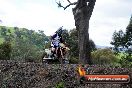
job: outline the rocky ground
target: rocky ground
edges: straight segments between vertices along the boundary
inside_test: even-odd
[[[45,65],[41,63],[26,63],[11,61],[0,61],[0,88],[57,88],[57,87],[59,88],[59,84],[62,84],[64,88],[132,88],[132,81],[129,82],[131,83],[123,84],[80,84],[78,80],[78,75],[77,70],[78,64],[69,64],[65,65],[55,64]],[[132,78],[132,68],[124,68],[107,66],[95,65],[90,65],[92,66],[87,66],[89,67],[88,72],[90,74],[129,74]]]

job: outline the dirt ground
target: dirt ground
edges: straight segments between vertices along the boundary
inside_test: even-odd
[[[68,64],[64,65],[56,64],[51,64],[45,65],[41,63],[29,63],[10,61],[2,61],[4,60],[0,61],[0,88],[56,88],[57,84],[58,84],[61,82],[63,83],[64,87],[65,88],[132,88],[132,83],[131,79],[130,82],[126,84],[96,84],[80,84],[79,82],[77,70],[78,64]],[[92,65],[90,66],[84,65],[88,67],[88,74],[129,74],[132,79],[132,68],[127,68],[113,67],[108,65],[104,66],[100,65]]]

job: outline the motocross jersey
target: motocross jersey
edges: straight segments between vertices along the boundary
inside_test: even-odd
[[[58,34],[54,34],[52,37],[52,43],[54,46],[55,47],[59,47],[60,40],[61,38]]]

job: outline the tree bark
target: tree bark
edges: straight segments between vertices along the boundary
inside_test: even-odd
[[[78,30],[78,39],[79,37],[78,41],[79,40],[78,44],[79,50],[79,63],[82,64],[92,64],[91,58],[90,45],[88,41],[89,41],[89,31],[88,33],[89,25],[89,21],[92,14],[93,10],[96,0],[83,0],[78,0],[78,3],[74,9],[73,7],[73,14],[74,16],[76,29]],[[88,6],[87,3],[88,1],[89,1]]]

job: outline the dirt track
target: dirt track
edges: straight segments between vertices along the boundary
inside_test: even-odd
[[[46,65],[44,65],[40,63],[21,63],[13,61],[0,61],[0,88],[55,88],[55,87],[58,83],[63,82],[65,87],[66,88],[132,88],[132,82],[131,82],[128,84],[87,84],[83,85],[78,83],[77,76],[78,74],[76,70],[78,66],[77,64],[63,65],[63,66],[58,64]],[[112,68],[114,67],[107,66],[91,65],[93,66],[89,66],[89,70],[88,73],[91,74],[129,74],[131,77],[132,79],[132,69],[116,67]]]

